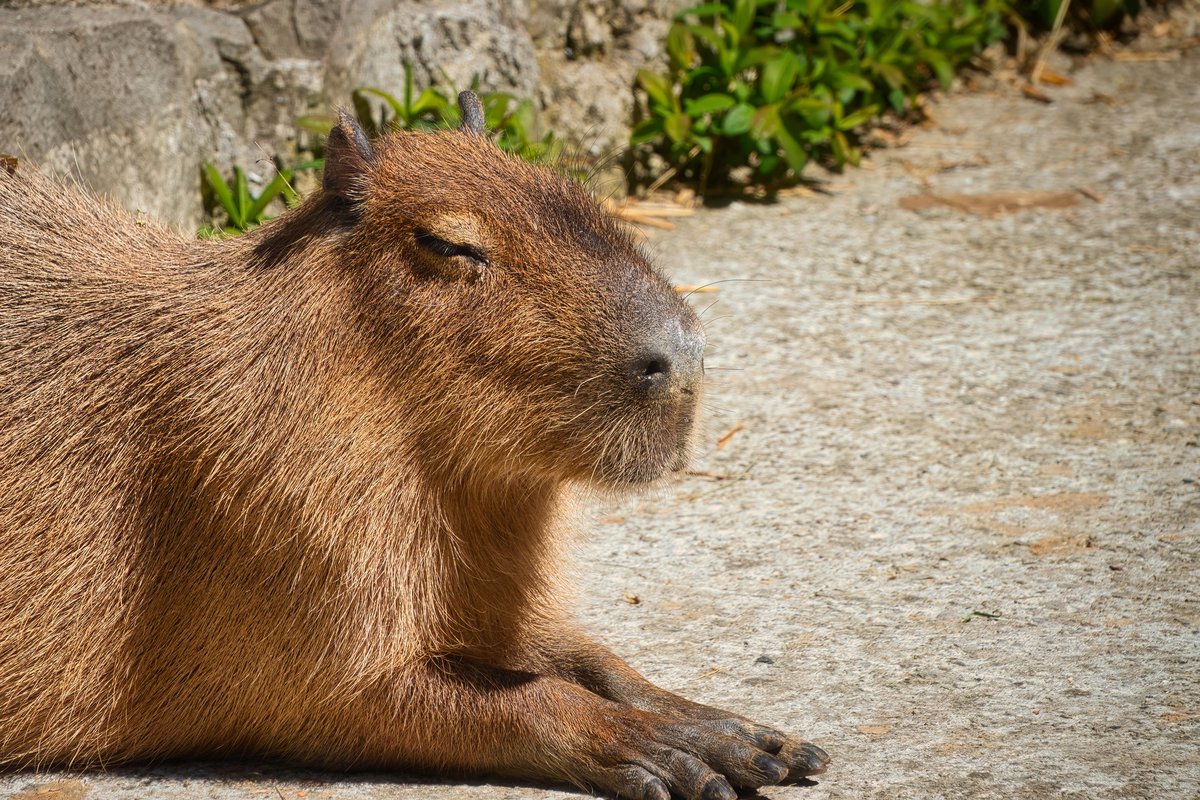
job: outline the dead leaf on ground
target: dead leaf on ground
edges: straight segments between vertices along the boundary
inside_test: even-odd
[[[955,508],[942,510],[947,511],[974,514],[993,513],[1014,508],[1030,508],[1065,513],[1078,513],[1094,509],[1108,502],[1109,495],[1101,493],[1078,493],[1068,492],[1037,495],[1022,495],[968,504]]]
[[[628,603],[632,605],[637,605],[641,603],[641,599],[639,595],[628,593],[623,593],[623,599]]]
[[[860,732],[872,736],[883,736],[891,730],[891,725],[860,725],[855,728]]]
[[[43,784],[35,785],[11,796],[11,800],[83,800],[87,794],[87,786],[79,780],[64,780]]]
[[[1129,51],[1120,52],[1112,54],[1112,60],[1120,62],[1167,62],[1180,60],[1182,56],[1181,50],[1168,50],[1164,51],[1139,51],[1141,52]]]
[[[1004,190],[978,194],[944,194],[931,192],[903,197],[898,201],[901,208],[912,211],[921,211],[940,206],[984,217],[996,217],[1031,209],[1064,209],[1079,206],[1079,193],[1074,191],[1069,192],[1041,190]]]
[[[1030,83],[1022,83],[1021,90],[1024,95],[1036,101],[1048,104],[1053,102],[1052,98],[1034,85]]]
[[[1073,84],[1073,80],[1066,76],[1056,72],[1048,68],[1043,67],[1039,79],[1040,83],[1056,86],[1069,86]]]
[[[1159,716],[1163,721],[1173,723],[1200,720],[1200,708],[1188,708],[1181,706],[1176,706],[1169,712],[1164,713]]]
[[[1029,551],[1036,556],[1041,556],[1053,554],[1068,554],[1097,549],[1096,541],[1090,535],[1082,534],[1078,535],[1058,534],[1051,534],[1028,544]]]
[[[674,224],[662,218],[691,216],[695,213],[694,208],[682,206],[673,202],[661,203],[650,201],[639,201],[635,199],[628,199],[619,204],[610,200],[605,202],[606,209],[615,216],[625,221],[640,225],[674,231]]]
[[[15,175],[18,167],[18,157],[4,153],[0,153],[0,167],[7,171],[9,175]]]
[[[744,426],[743,422],[739,420],[724,434],[719,438],[716,444],[717,449],[723,449],[731,440],[735,434],[742,430]]]

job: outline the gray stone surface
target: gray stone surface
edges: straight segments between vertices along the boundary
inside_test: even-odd
[[[655,59],[676,0],[535,0],[530,4],[500,0],[241,0],[154,2],[137,0],[0,0],[0,152],[14,153],[51,171],[71,175],[126,204],[190,229],[201,221],[199,167],[211,160],[228,176],[234,163],[247,168],[255,185],[271,180],[275,155],[290,163],[301,146],[295,117],[350,104],[350,91],[363,85],[401,95],[405,62],[411,62],[417,88],[450,82],[464,89],[477,77],[484,91],[506,91],[537,100],[547,111],[543,124],[592,156],[613,154],[625,146],[632,119],[634,73],[638,67]]]
[[[580,510],[578,614],[585,625],[662,685],[809,736],[831,751],[834,765],[812,785],[764,789],[773,800],[844,798],[1192,799],[1200,795],[1200,303],[1200,61],[1194,52],[1175,63],[1090,63],[1045,107],[1008,92],[957,97],[933,108],[938,125],[825,186],[827,193],[698,213],[673,232],[652,234],[648,246],[681,284],[719,282],[720,293],[697,294],[710,333],[708,424],[696,473],[642,498],[589,500]],[[27,774],[0,778],[0,796],[46,797],[54,794],[109,800],[141,798],[546,798],[572,796],[568,790],[384,776],[348,776],[278,770],[259,765],[184,765],[80,776]],[[900,197],[920,192],[922,179],[939,192],[1087,188],[1101,197],[1070,209],[981,218],[946,209],[915,213],[898,207]],[[716,441],[739,422],[743,426],[718,450]]]

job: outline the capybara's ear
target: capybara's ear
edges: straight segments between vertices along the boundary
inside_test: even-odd
[[[364,131],[355,118],[344,109],[338,111],[338,122],[332,129],[326,140],[323,185],[324,190],[349,202],[356,202],[362,199],[369,170],[377,163],[377,156]]]
[[[485,114],[481,99],[473,92],[468,90],[458,93],[458,101],[460,112],[460,122],[458,126],[458,130],[465,133],[481,136],[485,135]]]

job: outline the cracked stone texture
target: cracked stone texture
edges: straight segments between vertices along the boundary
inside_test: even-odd
[[[1176,62],[1130,63],[1092,60],[1044,106],[1005,91],[954,97],[932,109],[938,124],[810,195],[699,212],[671,232],[653,232],[647,245],[680,284],[718,283],[718,293],[698,293],[710,336],[709,420],[696,472],[645,497],[593,501],[581,509],[576,557],[581,622],[661,685],[811,737],[833,754],[831,770],[809,785],[763,789],[772,800],[990,798],[1175,799],[1200,797],[1200,323],[1200,58],[1194,50]],[[0,778],[0,796],[89,798],[387,798],[449,800],[578,796],[564,789],[380,775],[324,774],[249,764],[123,768],[104,775],[24,774]],[[916,213],[899,208],[899,198],[920,192],[923,179],[933,191],[973,193],[1005,189],[1090,190],[1077,207],[981,218],[946,208]]]
[[[536,99],[546,112],[541,123],[592,157],[613,153],[625,146],[632,121],[634,76],[637,68],[658,59],[669,18],[683,0],[532,0],[528,3],[503,0],[178,0],[0,0],[0,149],[55,173],[70,175],[127,206],[190,229],[202,221],[199,171],[202,161],[214,162],[226,176],[236,163],[246,168],[255,189],[273,178],[275,155],[290,163],[311,143],[293,122],[299,115],[330,114],[334,105],[347,106],[354,87],[377,88],[401,96],[405,61],[411,62],[416,87],[452,84],[465,89],[478,77],[481,89]]]

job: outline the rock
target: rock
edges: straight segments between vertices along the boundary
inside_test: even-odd
[[[353,87],[370,86],[399,95],[404,87],[404,61],[410,61],[418,88],[450,81],[461,90],[478,77],[480,89],[535,98],[545,110],[541,123],[566,139],[569,149],[593,158],[610,158],[624,148],[632,120],[634,75],[640,66],[661,58],[661,41],[679,0],[400,0],[183,0],[163,5],[124,0],[118,5],[95,0],[0,0],[0,148],[48,171],[72,175],[123,204],[189,229],[200,223],[199,165],[210,160],[227,174],[235,162],[270,180],[270,158],[295,159],[299,144],[294,118],[347,104]],[[604,192],[623,182],[621,170],[611,170]]]
[[[241,76],[221,59],[212,45],[197,40],[204,33],[181,19],[158,12],[112,7],[0,10],[0,50],[7,55],[0,62],[0,142],[29,161],[56,172],[75,175],[86,184],[113,194],[120,203],[174,221],[193,220],[198,213],[197,171],[201,158],[232,153],[233,140],[222,135],[201,110],[197,86],[202,87],[206,103],[215,113],[240,110]],[[236,115],[229,125],[241,122]]]
[[[396,3],[388,13],[379,18],[358,45],[358,52],[342,66],[349,80],[330,79],[329,86],[347,92],[355,86],[371,86],[398,93],[404,85],[404,62],[411,62],[417,86],[444,84],[447,77],[457,90],[467,88],[478,75],[481,89],[511,91],[521,96],[533,96],[540,81],[532,40],[524,27],[526,11],[523,3],[508,3],[497,0],[428,0]]]

